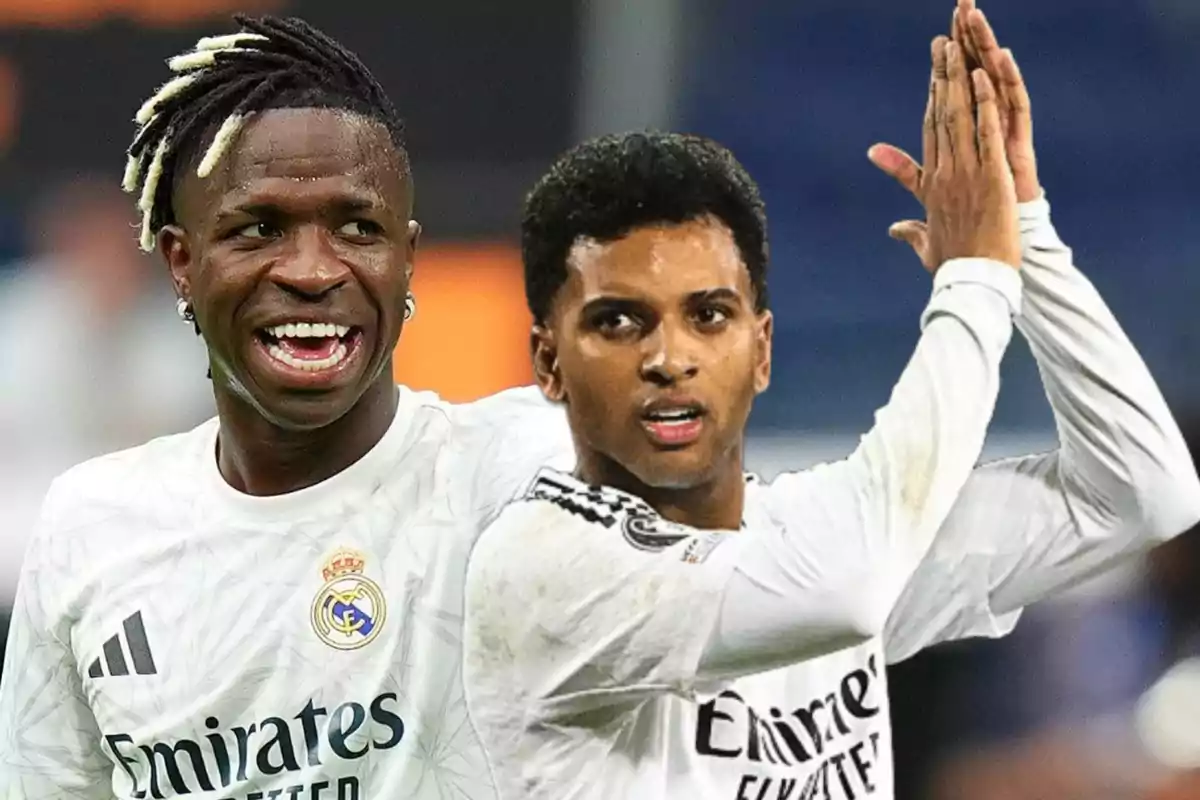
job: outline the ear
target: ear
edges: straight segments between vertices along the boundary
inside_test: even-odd
[[[409,220],[407,227],[406,242],[405,269],[406,271],[405,276],[406,284],[411,283],[415,262],[415,257],[419,242],[422,230],[422,226],[415,220]]]
[[[754,386],[756,394],[762,393],[769,387],[771,375],[773,326],[773,314],[769,311],[764,311],[759,314],[756,322],[754,380]]]
[[[157,236],[158,249],[165,261],[177,296],[192,304],[190,277],[192,265],[192,256],[186,233],[181,227],[174,225],[163,226]]]
[[[565,402],[565,393],[558,361],[557,344],[552,331],[543,325],[535,324],[531,331],[530,340],[534,377],[544,396],[552,402]]]

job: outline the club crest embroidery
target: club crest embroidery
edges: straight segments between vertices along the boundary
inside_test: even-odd
[[[667,548],[690,537],[691,531],[681,526],[664,519],[653,511],[638,513],[629,513],[624,519],[622,525],[623,534],[628,542],[638,549],[656,552]]]
[[[354,550],[343,548],[335,552],[323,565],[322,576],[325,582],[315,597],[311,611],[311,620],[315,633],[326,645],[341,650],[354,650],[365,646],[376,638],[383,626],[386,618],[386,604],[382,590],[376,582],[364,575],[366,560],[362,554]]]

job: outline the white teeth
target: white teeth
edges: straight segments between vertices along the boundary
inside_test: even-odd
[[[335,325],[331,323],[309,323],[301,322],[278,325],[265,329],[275,339],[290,338],[331,338],[335,336],[339,338],[345,337],[351,329],[347,326],[341,325]]]
[[[698,412],[693,409],[671,409],[651,412],[649,416],[654,419],[671,422],[676,422],[685,421],[698,416]]]
[[[348,349],[345,344],[339,342],[333,353],[324,359],[302,359],[296,358],[286,352],[278,344],[273,344],[268,347],[268,353],[275,359],[291,367],[305,371],[316,372],[332,368],[336,366],[344,360],[348,354]]]

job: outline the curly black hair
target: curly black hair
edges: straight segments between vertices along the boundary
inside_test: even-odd
[[[234,15],[238,32],[202,38],[193,50],[168,60],[175,77],[162,86],[137,112],[138,129],[129,151],[123,187],[140,197],[138,205],[143,217],[141,243],[146,251],[153,250],[155,235],[163,226],[175,223],[172,194],[178,178],[194,156],[204,152],[196,171],[204,178],[228,150],[247,118],[254,113],[277,108],[332,108],[356,113],[386,126],[405,170],[409,167],[404,141],[404,125],[380,84],[357,56],[335,40],[301,19]]]
[[[769,258],[765,206],[756,183],[728,149],[706,137],[668,132],[634,132],[594,138],[569,150],[559,158],[526,196],[521,228],[521,241],[527,302],[535,320],[541,324],[548,318],[555,295],[567,280],[567,260],[571,247],[582,237],[610,243],[639,227],[663,223],[678,224],[711,216],[728,226],[748,271],[758,312],[768,308],[766,273]]]

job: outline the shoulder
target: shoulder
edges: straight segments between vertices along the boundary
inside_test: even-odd
[[[565,415],[561,407],[546,400],[536,386],[525,386],[505,390],[469,403],[444,404],[457,429],[464,431],[479,430],[510,430],[520,428],[529,429],[546,425],[548,434],[558,430],[565,432],[567,427]]]
[[[74,466],[54,479],[46,495],[42,508],[43,526],[53,529],[85,523],[88,516],[110,516],[159,503],[164,495],[182,488],[194,488],[195,475],[206,457],[215,457],[211,449],[215,443],[217,422],[214,418],[187,432],[157,438],[138,446],[97,457]]]
[[[195,487],[196,466],[215,439],[216,424],[214,419],[187,433],[159,438],[142,445],[84,461],[54,478],[42,500],[39,516],[29,539],[22,566],[23,575],[37,575],[37,580],[25,582],[26,590],[36,586],[36,592],[55,605],[65,602],[66,586],[79,586],[83,574],[95,569],[98,559],[136,546],[128,540],[132,529],[158,530],[156,525],[132,525],[137,520],[153,517],[174,506],[172,498],[189,498]]]
[[[728,532],[703,532],[665,520],[642,500],[609,487],[588,486],[563,473],[544,468],[518,498],[507,505],[481,536],[469,560],[466,599],[467,616],[476,621],[505,622],[493,631],[502,638],[521,637],[523,632],[558,630],[565,640],[584,634],[586,620],[605,628],[648,608],[646,599],[709,591],[724,583],[725,566],[710,570],[701,566]]]
[[[486,452],[492,459],[528,458],[530,453],[544,460],[573,450],[565,414],[561,407],[546,400],[536,386],[526,386],[509,389],[470,402],[458,403],[448,401],[429,391],[414,391],[401,387],[417,417],[438,430],[446,444],[471,454],[481,455]]]
[[[544,486],[553,484],[559,473],[549,469],[543,469],[524,485],[513,499],[502,507],[492,522],[487,525],[476,546],[474,557],[481,553],[498,553],[511,548],[526,549],[531,546],[544,547],[559,547],[568,542],[577,541],[577,537],[600,524],[598,518],[593,515],[576,513],[569,507],[545,496]]]
[[[522,549],[543,548],[594,552],[598,549],[648,555],[656,554],[694,536],[696,531],[663,518],[641,499],[608,487],[587,485],[564,473],[550,468],[543,468],[537,473],[515,500],[508,504],[488,529],[481,543],[501,547],[520,541]]]
[[[574,464],[574,448],[563,409],[545,400],[536,387],[522,387],[505,391],[470,403],[458,404],[426,400],[428,408],[437,408],[446,420],[445,438],[440,439],[447,470],[458,484],[470,492],[472,505],[484,520],[491,520],[504,504],[510,501],[540,468],[550,466],[569,469]]]

